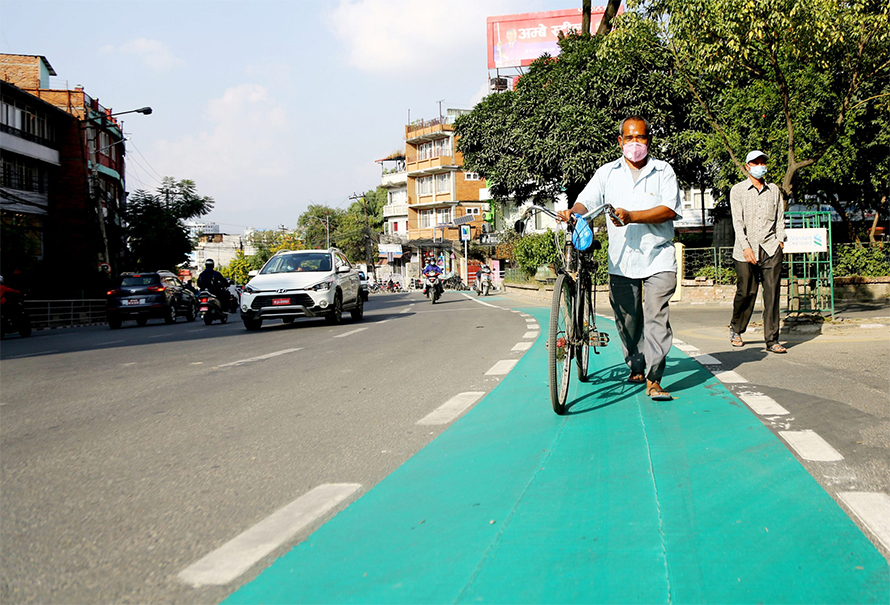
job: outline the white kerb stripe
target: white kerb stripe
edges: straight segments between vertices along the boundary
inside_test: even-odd
[[[779,431],[779,435],[788,443],[801,458],[812,461],[829,462],[843,460],[843,456],[815,432],[811,430],[804,430],[802,431]]]
[[[537,331],[530,331],[526,332],[523,336],[524,339],[535,339],[539,335],[539,331],[535,330]]]
[[[695,346],[681,343],[673,345],[678,349],[689,354],[699,353],[699,349]]]
[[[756,414],[763,416],[771,416],[786,415],[790,413],[770,397],[758,392],[743,392],[738,395]]]
[[[706,354],[698,354],[692,356],[694,360],[698,362],[703,365],[722,365],[722,362],[716,358],[710,355]]]
[[[302,348],[292,348],[271,353],[251,358],[241,360],[216,366],[220,368],[240,365],[257,361],[265,360],[271,358],[281,355],[302,350]]]
[[[748,381],[737,373],[733,371],[727,370],[714,370],[713,373],[715,377],[719,380],[724,383],[747,383]]]
[[[487,375],[504,375],[508,373],[518,363],[518,359],[513,359],[509,360],[501,360],[497,362],[494,366],[485,373]]]
[[[259,523],[210,553],[178,574],[179,579],[195,587],[207,585],[225,585],[239,577],[257,562],[323,515],[360,488],[361,484],[346,483],[320,485],[274,513]]]
[[[447,424],[457,417],[482,397],[486,393],[482,392],[465,392],[454,396],[445,403],[416,423],[420,425],[438,425]]]
[[[358,328],[348,332],[334,336],[334,338],[341,338],[355,334],[363,331],[369,329],[365,327],[361,327],[363,328]]]
[[[514,347],[510,350],[515,351],[525,351],[529,350],[533,343],[529,342],[521,342],[514,345]]]
[[[886,549],[890,550],[890,495],[878,492],[842,492],[837,495],[876,537]]]

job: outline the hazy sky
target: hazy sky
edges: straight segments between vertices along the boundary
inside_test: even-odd
[[[485,94],[487,79],[485,21],[487,16],[581,7],[581,0],[238,0],[138,0],[92,1],[0,0],[0,48],[4,53],[45,55],[57,74],[51,86],[70,89],[79,84],[103,105],[118,112],[150,105],[154,114],[123,116],[128,141],[127,189],[155,189],[161,175],[193,179],[201,194],[215,197],[216,207],[206,218],[235,233],[250,225],[257,228],[294,227],[299,214],[312,202],[346,207],[349,195],[377,187],[381,169],[374,161],[402,148],[409,109],[411,119],[438,117],[439,107],[471,108]]]

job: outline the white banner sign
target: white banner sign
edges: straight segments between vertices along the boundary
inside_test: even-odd
[[[403,253],[401,244],[378,244],[378,249],[381,254],[390,254],[388,253],[397,254],[401,254]]]
[[[823,228],[795,228],[793,229],[786,229],[786,240],[783,251],[787,254],[802,253],[828,252],[828,238],[827,229]]]

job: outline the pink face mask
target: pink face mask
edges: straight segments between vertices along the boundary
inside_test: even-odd
[[[630,162],[638,162],[644,159],[648,153],[648,146],[644,144],[636,142],[629,142],[623,145],[623,154]]]

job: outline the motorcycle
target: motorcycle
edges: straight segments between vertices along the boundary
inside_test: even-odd
[[[32,328],[29,315],[24,305],[24,295],[13,298],[12,296],[6,296],[0,310],[0,335],[4,335],[10,333],[17,333],[22,337],[26,337],[30,336],[32,332]]]
[[[219,319],[223,324],[227,323],[228,315],[223,308],[219,299],[210,292],[206,290],[202,290],[198,295],[199,307],[199,317],[203,319],[205,325],[210,326],[215,319]]]
[[[491,274],[486,272],[482,272],[478,277],[475,284],[475,288],[477,295],[486,296],[489,294],[492,284]]]
[[[424,293],[431,301],[434,305],[438,299],[442,296],[444,288],[439,274],[427,274],[424,279]]]

